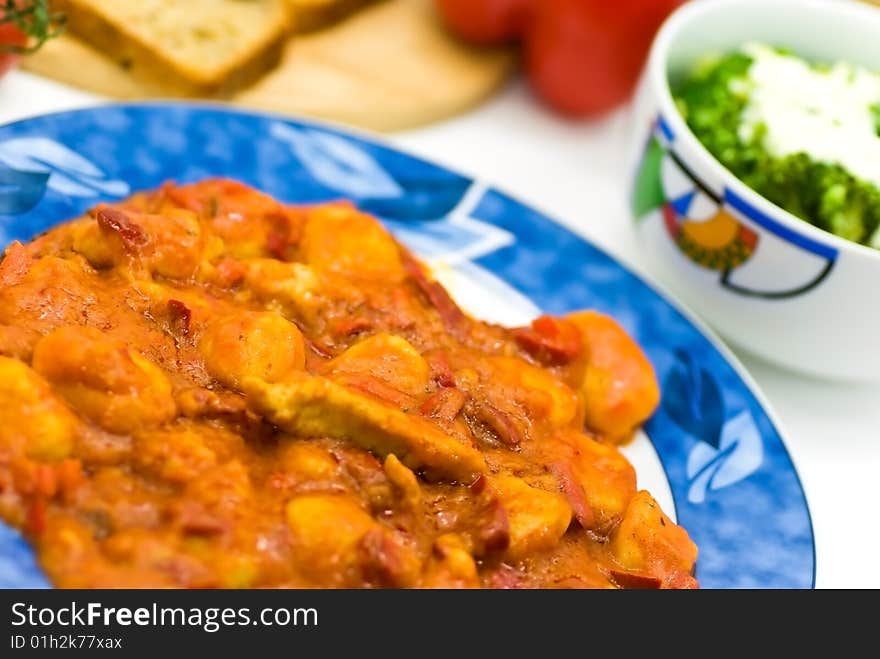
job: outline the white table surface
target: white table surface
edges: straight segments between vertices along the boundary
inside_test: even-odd
[[[404,148],[506,189],[597,243],[639,271],[625,199],[625,156],[628,126],[625,110],[598,122],[565,122],[539,107],[521,83],[514,83],[497,97],[468,115],[424,129],[394,135],[390,139]],[[811,510],[817,546],[817,586],[824,588],[880,588],[880,573],[870,567],[876,559],[880,536],[875,478],[880,476],[880,385],[850,385],[825,382],[786,372],[741,353],[742,361],[762,389],[778,417],[789,448],[804,485]],[[100,98],[21,72],[13,72],[0,82],[0,123],[47,112],[86,106],[101,102]]]

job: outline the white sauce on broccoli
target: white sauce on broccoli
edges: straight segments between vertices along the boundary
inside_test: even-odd
[[[749,141],[760,124],[767,127],[762,146],[772,155],[780,158],[803,151],[815,161],[838,164],[855,177],[880,186],[880,140],[872,107],[880,104],[880,74],[841,61],[823,70],[817,70],[798,57],[782,54],[763,44],[748,44],[742,50],[754,60],[746,78],[731,82],[731,90],[748,98],[739,130],[740,140]]]

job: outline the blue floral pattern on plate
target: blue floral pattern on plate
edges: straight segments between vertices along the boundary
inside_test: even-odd
[[[663,404],[645,428],[668,477],[679,522],[687,528],[701,550],[696,573],[704,587],[808,588],[814,586],[815,554],[810,514],[799,479],[776,426],[738,367],[723,348],[659,293],[599,249],[511,197],[455,173],[366,138],[315,124],[212,106],[155,103],[110,106],[38,117],[0,127],[0,247],[15,239],[25,240],[101,201],[121,198],[133,190],[156,187],[167,179],[188,182],[211,176],[233,177],[288,202],[311,203],[346,197],[377,216],[402,240],[422,256],[456,266],[497,296],[524,300],[525,308],[557,314],[590,307],[615,316],[643,345],[663,385]],[[38,587],[48,585],[29,548],[17,533],[0,524],[0,587]]]

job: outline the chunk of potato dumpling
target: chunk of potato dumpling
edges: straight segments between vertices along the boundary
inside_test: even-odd
[[[194,275],[200,263],[203,247],[201,226],[197,215],[191,211],[179,208],[171,208],[159,215],[107,207],[93,210],[95,221],[78,226],[74,234],[73,248],[97,268],[110,267],[133,257],[138,259],[152,273],[175,279],[187,279]]]
[[[510,541],[506,555],[513,560],[518,560],[532,553],[550,549],[556,545],[570,525],[572,514],[571,508],[562,494],[534,488],[518,477],[506,475],[491,477],[490,483],[498,494],[502,505],[507,513],[509,523]]]
[[[167,431],[159,430],[138,433],[135,439],[134,459],[140,467],[169,482],[178,483],[188,482],[204,471],[214,466],[218,462],[215,453],[208,447],[200,434],[191,430],[176,429]]]
[[[632,498],[621,523],[611,540],[611,551],[621,565],[630,570],[645,572],[661,579],[679,573],[690,573],[696,561],[697,555],[697,548],[683,528],[675,524],[661,509],[659,505],[647,491],[640,491]]]
[[[430,370],[426,361],[414,347],[404,339],[394,335],[382,333],[367,338],[353,345],[326,365],[328,374],[369,374],[386,382],[395,388],[413,396],[419,396],[425,394],[430,378]]]
[[[291,307],[303,316],[310,317],[314,316],[322,301],[322,284],[315,270],[304,263],[290,262],[283,262],[275,259],[255,258],[244,261],[245,273],[245,284],[260,300]]]
[[[177,412],[170,382],[164,371],[137,352],[110,339],[94,328],[75,326],[61,327],[43,338],[35,347],[33,358],[34,369],[51,383],[55,389],[77,411],[109,431],[118,434],[127,434],[134,430],[156,426],[173,419]]]
[[[216,301],[196,291],[176,288],[148,279],[133,279],[131,283],[131,291],[136,294],[131,301],[132,308],[151,317],[155,322],[168,324],[174,333],[180,336],[182,327],[186,330],[184,335],[198,331],[198,328],[205,326],[216,314],[217,305]],[[181,310],[186,315],[181,317]],[[178,325],[183,321],[185,325]]]
[[[575,391],[548,371],[531,365],[519,359],[508,357],[491,357],[490,361],[494,368],[490,375],[493,380],[493,386],[501,388],[506,396],[526,407],[532,414],[532,418],[545,420],[555,427],[564,427],[581,418],[581,404]]]
[[[145,258],[152,272],[161,276],[174,279],[187,279],[192,277],[199,267],[204,247],[200,222],[196,214],[185,209],[171,209],[160,215],[141,215],[137,220],[148,234],[152,242],[151,248]]]
[[[72,451],[77,422],[76,418],[57,398],[46,381],[24,363],[8,357],[0,357],[0,451],[10,450],[15,454],[23,454],[35,460],[54,462],[64,459]]]
[[[32,329],[13,325],[5,325],[0,322],[0,356],[4,356],[23,360],[29,362],[31,358],[33,347],[40,337],[39,333]]]
[[[89,221],[79,221],[73,225],[73,250],[81,255],[95,268],[100,269],[112,267],[123,254],[122,246],[107,237],[95,221],[85,218]]]
[[[199,349],[205,361],[205,366],[209,374],[227,387],[238,389],[242,380],[247,377],[255,377],[268,382],[276,382],[293,370],[303,369],[305,361],[305,348],[303,336],[297,327],[278,313],[272,312],[245,312],[234,315],[223,317],[209,325],[200,338]]]
[[[654,369],[639,346],[613,318],[593,311],[584,311],[566,317],[580,329],[589,355],[584,379],[580,389],[585,406],[587,426],[617,441],[625,441],[631,436],[632,432],[654,412],[660,400],[660,393]]]
[[[426,564],[422,586],[426,588],[446,589],[451,588],[480,588],[480,581],[474,557],[468,552],[466,542],[458,534],[446,534],[437,538],[434,542],[430,558]]]
[[[348,274],[370,279],[380,279],[389,283],[403,279],[405,275],[398,246],[388,232],[373,218],[346,204],[319,206],[309,213],[302,240],[302,247],[307,262],[314,267],[324,270]]]
[[[63,258],[48,254],[33,261],[20,278],[15,288],[0,285],[0,322],[12,325],[26,326],[30,329],[45,333],[62,324],[75,324],[81,321],[85,308],[89,311],[90,318],[97,322],[104,322],[111,314],[106,305],[94,304],[95,286],[93,275],[74,258]]]
[[[48,566],[76,566],[80,569],[57,569],[50,573],[53,582],[60,588],[81,588],[94,587],[91,570],[82,568],[96,566],[92,569],[98,570],[94,558],[101,551],[97,546],[99,542],[94,536],[94,531],[84,519],[77,519],[71,514],[60,514],[55,516],[51,524],[46,524],[44,532],[39,536],[40,558],[42,564]]]
[[[282,469],[299,482],[316,482],[321,481],[332,482],[337,481],[340,469],[339,463],[328,450],[307,441],[297,441],[291,440],[281,450],[279,462]]]
[[[303,576],[314,579],[316,583],[331,583],[342,584],[356,576],[351,571],[357,567],[359,558],[356,549],[366,534],[379,525],[351,497],[337,494],[306,494],[295,498],[287,503],[286,515],[291,534],[293,552],[302,568]]]
[[[616,447],[600,443],[578,432],[561,438],[571,451],[569,460],[572,472],[583,489],[587,502],[594,514],[597,528],[606,527],[624,514],[631,499],[636,492],[636,474],[631,464]]]
[[[197,476],[186,483],[183,500],[200,504],[206,508],[226,516],[237,516],[244,514],[242,509],[253,504],[253,484],[249,470],[241,460],[231,459],[224,462],[220,462],[199,472]]]

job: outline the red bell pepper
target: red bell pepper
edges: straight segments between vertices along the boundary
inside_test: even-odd
[[[21,54],[35,51],[48,39],[59,34],[63,28],[65,19],[62,15],[52,12],[48,0],[3,0],[0,4],[0,78],[17,62]]]
[[[484,45],[520,40],[524,47],[526,73],[536,93],[558,111],[574,116],[591,116],[607,111],[626,101],[632,92],[654,36],[663,21],[683,0],[436,0],[444,21],[453,32],[471,42]]]

